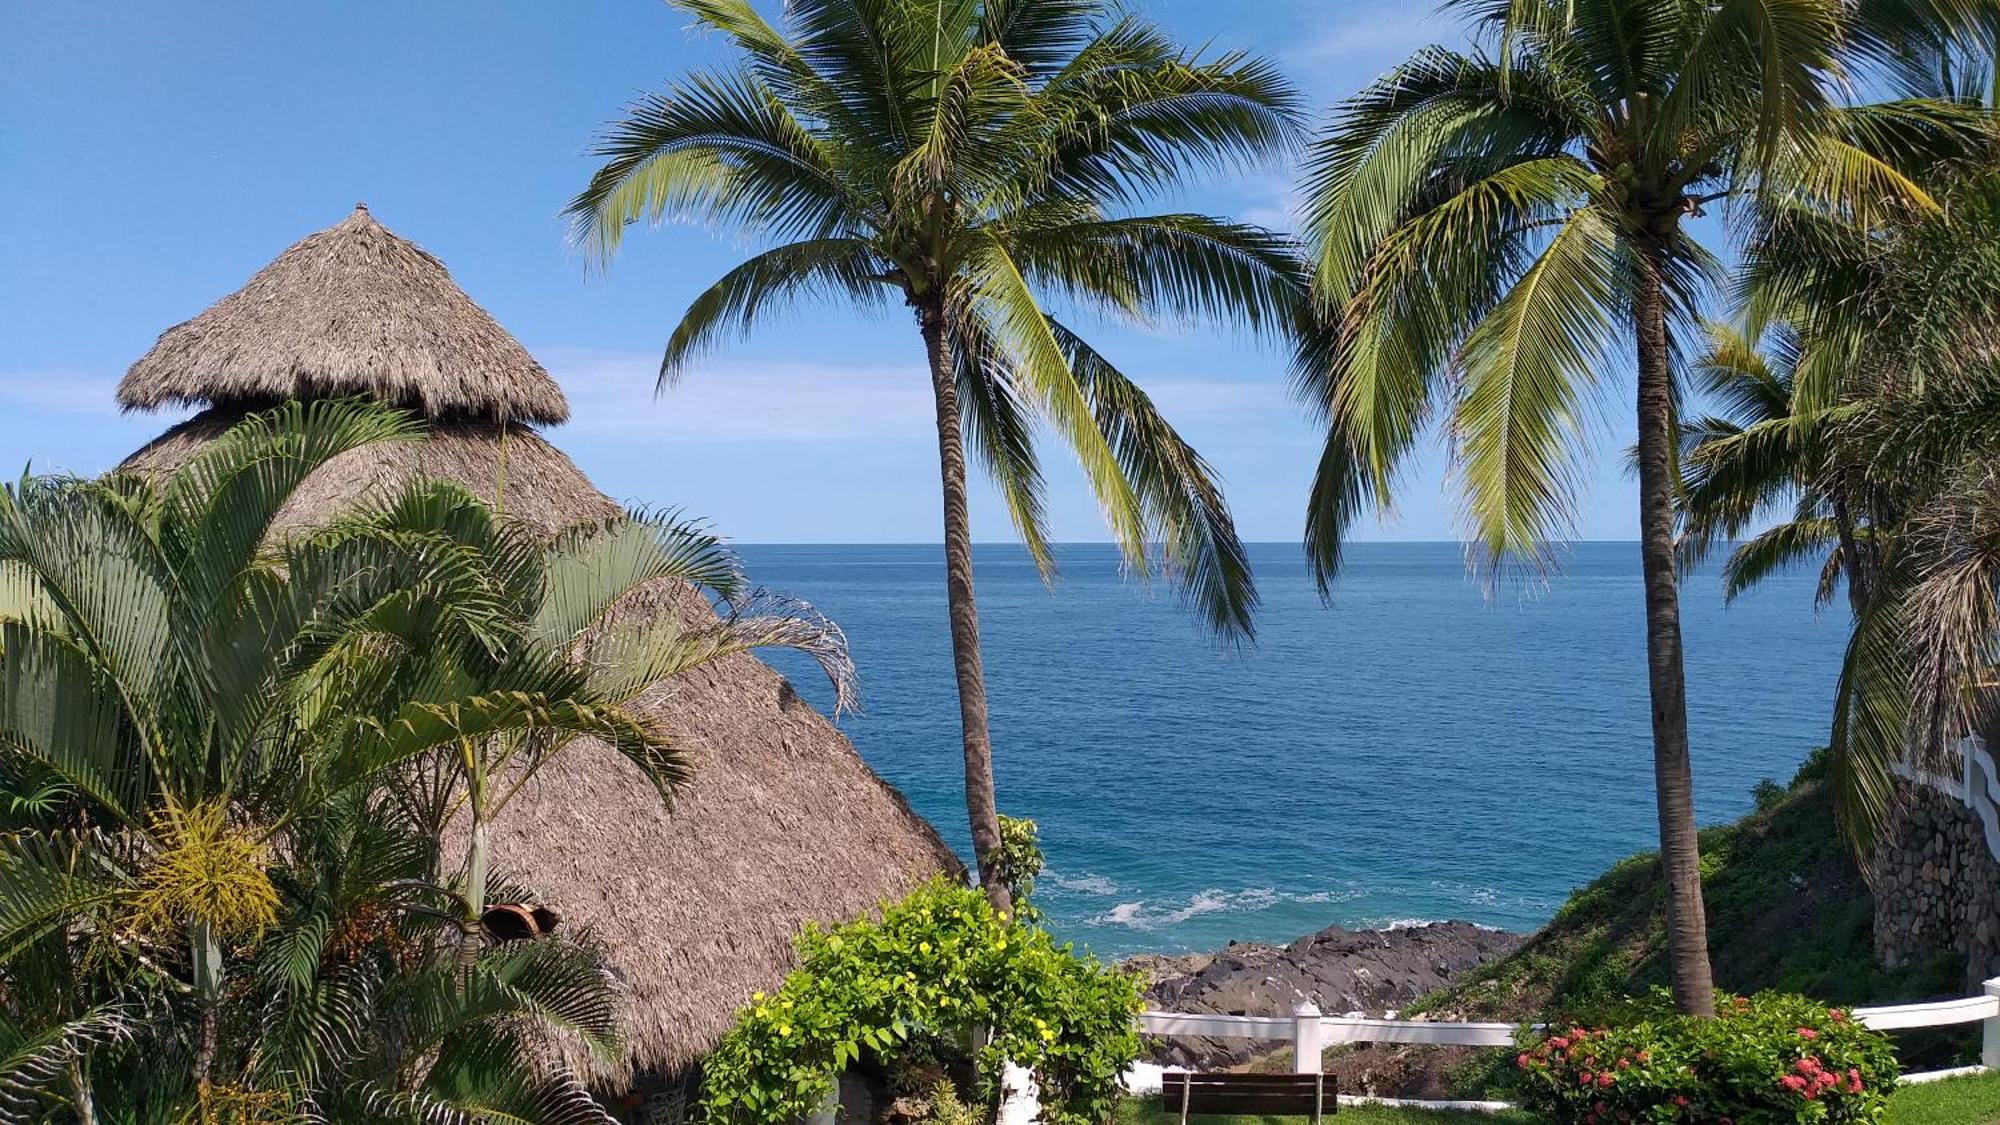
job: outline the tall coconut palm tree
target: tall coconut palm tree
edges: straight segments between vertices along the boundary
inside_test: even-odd
[[[659,374],[662,390],[722,338],[755,328],[772,309],[801,297],[909,308],[923,344],[935,406],[950,620],[972,841],[987,894],[1004,909],[1008,894],[994,867],[1000,844],[968,522],[966,444],[977,450],[1004,498],[1017,532],[1046,576],[1052,570],[1033,427],[1043,421],[1075,454],[1131,567],[1143,575],[1157,566],[1179,578],[1208,623],[1226,636],[1248,637],[1256,598],[1247,562],[1213,474],[1135,383],[1048,309],[1046,298],[1129,317],[1196,316],[1259,328],[1283,319],[1303,291],[1293,255],[1284,241],[1256,228],[1198,214],[1127,215],[1123,212],[1192,171],[1283,152],[1297,130],[1297,96],[1268,63],[1246,55],[1189,53],[1105,0],[796,0],[781,33],[742,0],[673,0],[741,52],[737,66],[693,75],[639,102],[607,130],[597,151],[607,161],[569,208],[579,241],[608,256],[633,220],[689,219],[739,227],[767,246],[696,297],[671,334]]]
[[[1546,545],[1570,526],[1587,406],[1614,345],[1622,342],[1636,362],[1638,502],[1655,775],[1674,997],[1689,1012],[1713,1008],[1692,798],[1675,550],[1675,337],[1689,329],[1717,263],[1688,222],[1714,203],[1762,193],[1799,192],[1866,215],[1889,199],[1924,203],[1925,193],[1857,140],[1926,117],[1922,104],[1846,109],[1833,103],[1847,57],[1887,58],[1907,14],[1863,22],[1840,0],[1457,0],[1483,46],[1466,53],[1430,47],[1344,103],[1308,163],[1307,231],[1327,328],[1303,350],[1305,387],[1330,426],[1308,513],[1308,547],[1323,583],[1337,571],[1342,533],[1363,507],[1387,499],[1394,476],[1433,411],[1443,416],[1462,481],[1470,533],[1489,560],[1546,558]]]

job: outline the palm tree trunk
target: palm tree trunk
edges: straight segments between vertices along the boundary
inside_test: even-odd
[[[206,920],[193,923],[191,938],[191,952],[195,990],[199,1012],[199,1022],[193,1066],[194,1077],[199,1087],[206,1087],[210,1081],[219,1050],[219,1013],[223,983],[223,960],[220,939],[213,927]]]
[[[460,748],[467,781],[467,808],[470,823],[459,929],[458,964],[462,986],[469,984],[484,945],[482,922],[486,904],[490,839],[488,820],[485,761],[480,747],[469,739],[462,739]]]
[[[943,518],[949,618],[961,719],[966,805],[980,882],[989,900],[1002,914],[1011,913],[1011,895],[997,873],[1001,845],[992,763],[992,753],[973,579],[964,445],[954,366],[942,307],[934,303],[919,307],[919,319],[933,381],[943,498]]]
[[[1672,473],[1673,400],[1661,265],[1657,252],[1647,254],[1636,303],[1638,391],[1637,399],[1640,529],[1646,609],[1646,633],[1657,807],[1666,898],[1672,992],[1678,1007],[1691,1014],[1712,1015],[1714,987],[1708,953],[1693,798],[1675,556],[1675,517]]]

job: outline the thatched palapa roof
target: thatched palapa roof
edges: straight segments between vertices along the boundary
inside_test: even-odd
[[[295,243],[241,287],[196,317],[167,330],[119,383],[117,400],[128,409],[368,395],[434,418],[468,417],[556,424],[569,417],[565,397],[541,364],[456,284],[441,261],[383,227],[362,204],[341,223]]]
[[[670,812],[623,758],[595,741],[578,745],[543,771],[494,828],[494,863],[562,915],[564,927],[589,927],[608,945],[612,966],[629,991],[633,1052],[623,1067],[583,1067],[604,1083],[621,1083],[634,1072],[675,1073],[710,1049],[753,991],[773,988],[793,963],[790,940],[803,923],[855,918],[933,874],[960,870],[936,832],[865,765],[841,733],[760,660],[741,654],[651,688],[640,706],[689,750],[694,772]],[[540,402],[537,417],[562,416],[561,392],[496,324],[477,346],[487,355],[521,357],[509,366],[455,365],[431,333],[477,308],[451,283],[436,260],[359,214],[298,244],[242,290],[166,336],[129,374],[120,397],[131,406],[172,400],[221,402],[134,453],[124,468],[166,472],[224,431],[259,394],[345,394],[363,388],[388,401],[418,406],[434,420],[428,438],[350,451],[309,479],[280,518],[281,526],[311,527],[344,505],[419,477],[455,479],[491,501],[504,498],[504,511],[547,533],[617,511],[563,453],[519,420],[531,412],[511,406],[513,421],[500,422],[482,404]],[[683,585],[646,590],[631,611],[676,614],[693,621],[713,612],[705,600]],[[307,246],[314,261],[351,263],[372,256],[377,284],[404,295],[389,313],[374,294],[355,290],[345,269],[309,269],[292,260]],[[431,372],[447,368],[464,376],[445,397],[423,387]],[[300,375],[302,356],[317,356],[341,377],[309,382]],[[377,370],[350,349],[365,339],[386,364]],[[278,344],[250,347],[243,336],[251,323]],[[498,387],[489,393],[473,377],[489,369]],[[421,292],[443,311],[408,305]],[[338,339],[322,346],[312,335],[323,329]]]

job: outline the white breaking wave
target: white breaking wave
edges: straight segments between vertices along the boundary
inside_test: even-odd
[[[1281,892],[1269,886],[1230,891],[1214,888],[1200,890],[1183,903],[1154,905],[1148,899],[1120,902],[1091,920],[1095,924],[1124,926],[1139,930],[1154,930],[1184,923],[1196,917],[1214,914],[1250,913],[1289,903],[1323,904],[1343,901],[1355,897],[1359,892],[1325,890],[1305,893]]]
[[[1059,889],[1073,893],[1106,896],[1116,894],[1120,888],[1116,882],[1105,876],[1089,872],[1074,876],[1049,872],[1042,876],[1043,881]]]

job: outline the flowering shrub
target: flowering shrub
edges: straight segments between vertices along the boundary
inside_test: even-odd
[[[1562,1123],[1699,1122],[1715,1125],[1875,1122],[1886,1121],[1886,1098],[1899,1073],[1888,1038],[1863,1028],[1844,1011],[1789,994],[1765,993],[1752,998],[1721,996],[1715,1020],[1696,1019],[1674,1011],[1661,997],[1635,1010],[1615,1027],[1562,1027],[1526,1044],[1515,1061],[1522,1075],[1522,1106]]]
[[[982,892],[938,880],[885,909],[879,921],[863,920],[828,930],[808,928],[798,940],[801,962],[775,995],[758,994],[704,1065],[704,1105],[711,1120],[756,1125],[788,1125],[816,1109],[838,1072],[858,1061],[891,1064],[914,1043],[971,1042],[975,1029],[988,1033],[973,1057],[979,1099],[992,1105],[1006,1060],[1027,1067],[1038,1079],[1044,1120],[1056,1125],[1106,1122],[1116,1102],[1118,1077],[1139,1052],[1134,1020],[1140,1002],[1136,980],[1071,951],[1028,922],[996,916]]]

